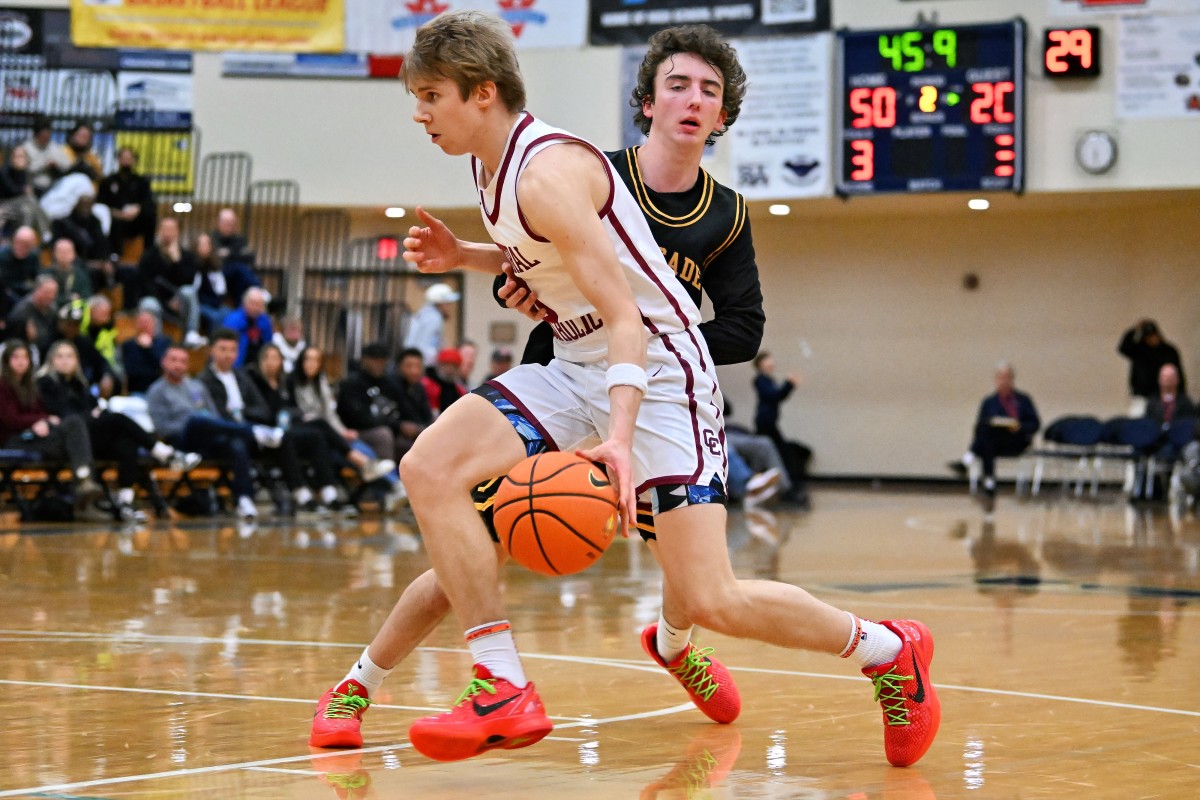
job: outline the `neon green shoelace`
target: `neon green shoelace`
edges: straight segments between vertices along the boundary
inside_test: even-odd
[[[493,695],[497,693],[492,680],[473,678],[464,691],[463,691],[455,702],[456,706],[466,700],[484,691]]]
[[[885,673],[872,678],[875,688],[875,701],[881,703],[889,726],[900,726],[910,724],[905,703],[905,698],[901,689],[903,682],[913,680],[913,676],[901,676],[890,670]]]
[[[720,683],[714,680],[708,669],[710,662],[707,657],[714,652],[714,648],[697,649],[693,647],[689,651],[682,663],[671,671],[686,686],[706,701],[710,700],[720,687]]]
[[[367,697],[353,695],[342,694],[334,692],[333,698],[327,706],[324,713],[324,718],[350,718],[355,716],[372,703]]]

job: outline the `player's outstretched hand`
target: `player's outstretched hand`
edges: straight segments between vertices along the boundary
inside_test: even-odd
[[[443,273],[460,266],[462,255],[458,241],[451,230],[440,220],[418,206],[415,211],[419,219],[424,223],[424,227],[412,226],[403,242],[405,250],[402,255],[403,259],[423,273]]]
[[[632,527],[636,525],[636,498],[634,491],[631,463],[631,445],[619,443],[609,440],[590,450],[577,450],[576,455],[594,462],[600,462],[606,465],[609,479],[618,492],[618,508],[621,519],[621,535],[628,539]]]
[[[505,283],[497,292],[499,298],[503,300],[508,308],[515,309],[527,317],[535,321],[542,321],[546,316],[546,311],[537,301],[537,295],[524,280],[516,276],[511,264],[506,260],[501,267],[506,277]]]

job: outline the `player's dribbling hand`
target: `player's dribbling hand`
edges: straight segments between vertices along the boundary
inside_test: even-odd
[[[530,319],[536,321],[542,321],[546,316],[546,311],[537,301],[537,294],[521,279],[516,276],[512,266],[509,262],[505,261],[501,267],[506,279],[504,285],[497,291],[497,295],[504,301],[507,307],[518,311]]]
[[[576,455],[594,462],[600,462],[606,465],[609,479],[617,491],[618,497],[618,508],[620,516],[621,534],[624,538],[629,538],[631,527],[636,526],[636,499],[632,477],[631,458],[631,447],[628,443],[624,445],[609,440],[590,450],[576,450]]]
[[[457,238],[443,222],[418,206],[416,210],[417,217],[426,225],[424,227],[412,226],[403,242],[405,250],[402,256],[404,260],[423,273],[442,273],[457,268],[461,261],[461,253]]]

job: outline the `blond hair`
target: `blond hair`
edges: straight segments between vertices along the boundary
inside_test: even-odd
[[[455,83],[464,102],[476,87],[488,81],[495,83],[500,99],[508,110],[515,113],[525,109],[526,92],[515,49],[515,45],[510,26],[497,17],[477,11],[457,11],[442,13],[418,29],[413,46],[403,61],[400,77],[410,91],[418,79],[446,79]]]

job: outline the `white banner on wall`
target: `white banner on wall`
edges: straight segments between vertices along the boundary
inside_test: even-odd
[[[1122,17],[1119,22],[1118,37],[1117,113],[1118,118],[1194,118],[1200,121],[1200,14],[1175,16],[1138,16]]]
[[[1077,16],[1081,14],[1107,14],[1112,15],[1134,13],[1200,13],[1200,0],[1049,0],[1051,16]]]
[[[511,24],[519,48],[582,47],[586,41],[588,4],[584,2],[565,2],[561,0],[420,0],[401,2],[393,0],[346,0],[346,51],[401,54],[410,49],[417,28],[443,11],[464,10],[482,10],[499,16]]]
[[[795,37],[740,39],[734,42],[750,85],[738,119],[725,138],[730,147],[730,185],[749,199],[783,199],[832,195],[830,99],[831,75],[831,34],[822,33]]]

